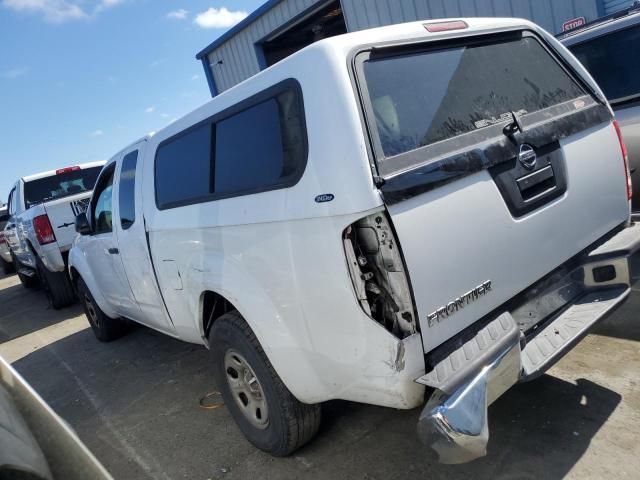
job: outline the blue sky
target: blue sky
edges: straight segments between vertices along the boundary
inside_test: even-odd
[[[145,134],[159,129],[210,99],[201,63],[195,60],[195,54],[244,16],[259,6],[264,0],[182,0],[0,0],[0,200],[6,202],[10,186],[21,176],[89,161],[109,158],[121,148]]]

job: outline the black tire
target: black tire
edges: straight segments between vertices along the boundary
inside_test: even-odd
[[[99,307],[90,291],[83,280],[79,278],[77,284],[78,297],[83,306],[86,316],[97,339],[102,342],[110,342],[122,336],[126,331],[126,322],[121,319],[108,317]]]
[[[60,272],[52,272],[47,269],[39,257],[36,257],[36,262],[38,274],[42,286],[48,298],[51,305],[54,309],[59,309],[73,304],[76,300],[76,296],[69,276],[66,271]]]
[[[0,258],[0,262],[2,265],[2,270],[5,275],[9,275],[15,273],[15,267],[14,263],[5,261],[4,259]]]
[[[252,330],[236,310],[223,315],[215,321],[209,336],[214,368],[214,377],[226,405],[243,434],[256,447],[276,457],[287,456],[311,440],[317,432],[321,421],[321,404],[304,404],[298,401],[284,385],[265,354]],[[249,414],[251,403],[243,409],[240,405],[246,401],[241,397],[244,392],[232,391],[231,382],[235,382],[233,375],[234,366],[226,367],[225,358],[233,358],[238,357],[249,366],[248,373],[257,379],[258,402],[266,402],[267,412],[266,419]],[[267,423],[259,427],[254,424],[262,420]],[[246,368],[242,375],[246,381]],[[256,383],[245,381],[245,385]]]
[[[13,256],[13,262],[14,268],[17,273],[19,279],[24,288],[31,289],[36,288],[39,284],[39,279],[37,275],[28,276],[20,272],[20,268],[26,268],[21,266],[20,262]]]

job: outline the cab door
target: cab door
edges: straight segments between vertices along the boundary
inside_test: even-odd
[[[119,260],[124,271],[133,296],[136,302],[137,314],[136,320],[170,335],[175,335],[175,330],[166,309],[157,284],[148,248],[145,225],[142,210],[142,197],[141,182],[137,181],[142,173],[141,159],[146,142],[142,142],[125,151],[123,156],[117,167],[115,197],[117,201],[114,229],[117,237],[119,249]]]
[[[93,196],[89,208],[89,217],[92,228],[91,239],[86,244],[87,261],[95,279],[96,285],[113,310],[121,316],[137,320],[140,315],[120,259],[119,247],[114,227],[114,180],[116,169],[116,162],[112,162],[103,169],[97,181]]]

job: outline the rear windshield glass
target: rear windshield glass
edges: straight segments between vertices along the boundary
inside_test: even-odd
[[[55,175],[25,182],[24,189],[26,207],[28,208],[36,204],[61,198],[92,190],[102,167],[98,166],[79,170],[63,172]]]
[[[540,110],[581,96],[585,93],[534,37],[525,37],[498,43],[474,45],[378,58],[372,57],[362,65],[384,156],[389,157],[511,119],[512,111],[520,115]]]
[[[614,104],[632,100],[640,96],[640,60],[637,55],[640,51],[640,25],[619,31],[570,47],[571,50],[593,76],[602,89],[609,100]]]

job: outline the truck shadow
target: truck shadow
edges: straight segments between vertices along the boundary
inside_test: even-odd
[[[78,316],[82,313],[82,309],[78,304],[59,310],[52,309],[44,292],[41,288],[26,289],[19,283],[15,283],[0,289],[0,343],[8,341]]]
[[[580,379],[574,384],[546,374],[536,381],[514,387],[489,408],[490,438],[487,456],[470,463],[461,465],[443,465],[438,463],[436,455],[420,443],[415,431],[420,409],[408,412],[384,411],[375,407],[357,405],[346,402],[331,402],[325,406],[321,439],[300,453],[310,459],[317,455],[334,458],[346,450],[354,449],[364,453],[364,458],[358,461],[358,468],[378,478],[424,478],[539,479],[561,479],[570,471],[588,448],[592,439],[618,406],[622,398],[619,394],[586,379]],[[355,435],[353,444],[347,439]],[[325,448],[332,451],[319,454]]]
[[[491,437],[487,456],[469,464],[454,466],[440,465],[418,439],[414,429],[420,410],[400,411],[342,401],[329,402],[323,406],[323,424],[316,439],[289,458],[275,459],[251,446],[242,436],[226,408],[202,409],[198,401],[215,388],[210,373],[208,352],[202,347],[183,343],[142,327],[136,327],[129,335],[109,344],[98,343],[90,330],[81,331],[31,354],[13,364],[16,368],[60,415],[73,426],[81,438],[116,478],[301,478],[364,478],[373,479],[416,478],[442,479],[459,478],[506,479],[563,478],[587,450],[593,437],[622,401],[619,394],[586,379],[578,379],[575,384],[547,375],[533,382],[516,386],[489,408]]]

